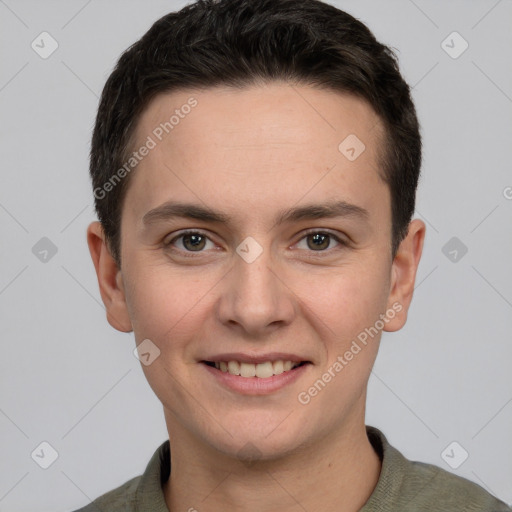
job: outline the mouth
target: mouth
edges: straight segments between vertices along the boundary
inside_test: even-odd
[[[295,361],[279,359],[277,360],[270,360],[254,363],[236,360],[229,360],[209,361],[203,360],[202,363],[223,373],[246,378],[251,378],[264,379],[295,371],[301,367],[312,363],[309,361]]]

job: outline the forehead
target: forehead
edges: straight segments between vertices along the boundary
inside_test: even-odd
[[[339,191],[345,200],[355,201],[357,194],[366,203],[373,201],[387,189],[379,175],[379,160],[383,129],[380,119],[366,102],[351,95],[309,87],[272,83],[244,88],[218,87],[201,90],[182,90],[158,95],[150,103],[139,119],[135,133],[133,150],[146,145],[153,147],[137,165],[128,192],[132,197],[131,205],[142,211],[170,199],[169,195],[234,208],[247,206],[253,202],[256,208],[263,192],[270,203],[297,203],[305,193],[312,200],[336,195],[333,191]]]
[[[382,122],[366,101],[353,95],[309,86],[300,86],[279,82],[273,82],[241,88],[222,86],[200,90],[182,90],[160,94],[153,98],[140,117],[135,132],[135,139],[140,140],[151,133],[158,142],[173,142],[165,139],[174,139],[176,143],[188,142],[193,138],[204,147],[221,144],[224,148],[245,150],[250,149],[252,144],[308,143],[304,150],[311,150],[313,145],[320,150],[322,139],[324,147],[331,147],[339,138],[351,133],[361,135],[370,146],[382,132]],[[208,138],[201,140],[207,131]]]

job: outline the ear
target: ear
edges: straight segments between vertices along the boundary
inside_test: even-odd
[[[392,264],[391,275],[390,293],[388,299],[387,310],[392,310],[397,314],[385,324],[384,330],[389,332],[396,331],[402,328],[406,324],[408,310],[412,299],[417,269],[419,264],[422,252],[426,229],[425,223],[419,219],[415,219],[409,224],[408,233],[401,243]]]
[[[87,241],[96,272],[101,296],[106,309],[107,319],[111,326],[122,332],[132,332],[132,327],[126,303],[123,283],[121,271],[111,254],[107,245],[103,229],[100,222],[96,221],[89,225],[87,231]]]

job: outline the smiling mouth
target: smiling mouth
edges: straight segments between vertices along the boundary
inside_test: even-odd
[[[237,376],[248,378],[267,378],[287,372],[292,371],[299,367],[308,364],[312,364],[308,361],[296,362],[280,360],[274,361],[268,361],[256,364],[237,361],[233,360],[231,361],[201,361],[201,362],[222,372]]]

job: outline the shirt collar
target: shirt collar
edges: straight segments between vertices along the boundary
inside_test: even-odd
[[[366,426],[367,436],[374,449],[379,456],[382,463],[381,470],[377,484],[372,493],[360,512],[368,512],[378,510],[382,512],[392,512],[401,494],[401,489],[409,461],[396,449],[390,445],[383,433],[375,427],[370,426]]]
[[[138,512],[169,512],[165,500],[162,486],[168,480],[170,473],[170,444],[168,439],[160,445],[151,458],[141,479],[138,486],[135,499],[136,503],[135,510]]]

